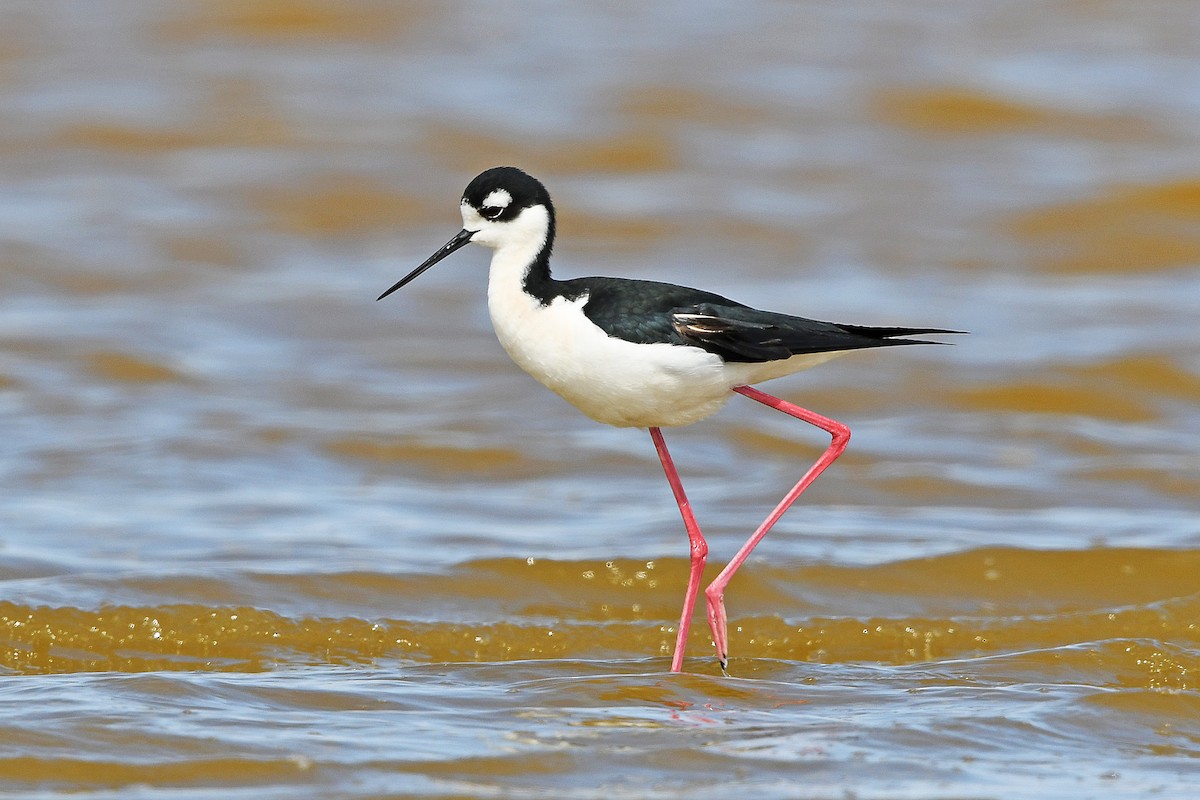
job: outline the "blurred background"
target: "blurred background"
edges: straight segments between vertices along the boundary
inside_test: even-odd
[[[814,790],[960,795],[971,780],[1022,780],[1051,796],[1186,786],[1198,762],[1200,495],[1200,7],[1188,0],[1138,2],[548,2],[9,1],[0,12],[0,459],[0,671],[14,756],[0,759],[0,781],[99,793],[137,782],[148,797],[209,783],[203,765],[220,758],[230,779],[293,796],[302,783],[427,792],[616,789],[600,763],[633,746],[651,786],[784,786],[801,761]],[[485,306],[487,252],[469,247],[382,303],[373,299],[459,230],[458,196],[476,172],[506,163],[543,179],[559,208],[556,275],[612,274],[696,285],[753,305],[835,322],[969,329],[953,346],[855,354],[765,388],[851,425],[851,449],[782,521],[729,591],[735,676],[778,682],[770,699],[716,678],[703,621],[693,630],[687,679],[664,679],[686,570],[686,538],[647,434],[595,425],[512,366],[492,336]],[[819,433],[736,397],[717,418],[667,435],[719,567],[826,443]],[[953,690],[915,710],[902,693],[960,682],[1050,691],[1036,712],[1021,691],[974,705]],[[562,711],[512,740],[516,704]],[[809,703],[824,680],[826,727],[771,703]],[[127,702],[123,738],[107,734],[114,679]],[[563,740],[578,746],[553,776],[536,766]],[[222,725],[165,720],[200,703]],[[351,723],[336,712],[378,704],[395,712]],[[574,741],[576,727],[612,721],[610,737]],[[414,730],[452,754],[435,771]],[[523,679],[541,687],[532,699],[502,700]],[[897,784],[896,759],[930,766]],[[306,724],[325,731],[324,751],[300,735]],[[644,738],[646,725],[679,735],[708,739]],[[897,734],[891,697],[912,717]],[[844,711],[869,696],[876,702],[851,721]],[[984,715],[994,726],[944,731]],[[1048,748],[1073,767],[1045,769]],[[760,770],[729,779],[732,764]]]

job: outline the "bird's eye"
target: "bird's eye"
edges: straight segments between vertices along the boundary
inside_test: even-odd
[[[504,208],[499,206],[485,206],[480,209],[479,213],[484,217],[488,219],[495,219],[503,212]]]

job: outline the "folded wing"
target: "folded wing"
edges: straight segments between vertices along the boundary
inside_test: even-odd
[[[942,329],[893,327],[871,327],[830,323],[758,310],[742,306],[705,303],[687,307],[674,309],[670,315],[675,332],[687,343],[695,345],[717,354],[729,362],[758,362],[785,359],[793,355],[914,344],[939,344],[926,340],[898,338],[922,334],[945,334],[958,332]]]

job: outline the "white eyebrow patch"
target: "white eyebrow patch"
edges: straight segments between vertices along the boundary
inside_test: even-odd
[[[511,194],[506,189],[495,189],[485,197],[481,207],[485,208],[490,207],[505,208],[511,204],[512,200]]]

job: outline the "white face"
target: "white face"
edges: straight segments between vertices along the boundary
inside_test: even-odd
[[[523,249],[531,249],[535,255],[544,244],[549,230],[549,215],[545,206],[539,204],[522,209],[515,218],[499,221],[487,218],[467,202],[463,202],[460,207],[464,230],[476,232],[471,241],[497,250],[515,247]],[[506,207],[512,200],[504,190],[497,190],[488,195],[481,210],[487,212],[498,207]]]
[[[485,209],[496,208],[502,210],[506,208],[511,204],[512,198],[509,192],[504,189],[498,189],[491,192],[485,199],[481,208]]]

